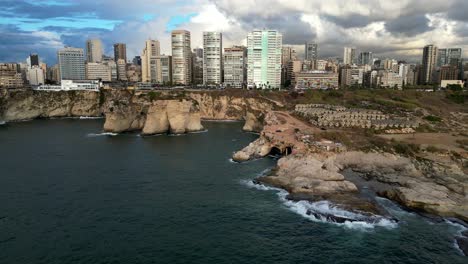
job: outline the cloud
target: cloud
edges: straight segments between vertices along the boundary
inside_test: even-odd
[[[430,20],[426,17],[425,13],[421,15],[415,15],[399,17],[397,19],[391,20],[385,23],[385,27],[387,31],[393,34],[407,36],[416,36],[422,33],[428,32],[433,29],[429,24]]]
[[[192,34],[192,48],[202,46],[202,31],[221,31],[223,35],[223,43],[225,47],[238,44],[245,44],[247,32],[256,29],[276,29],[283,33],[284,44],[293,46],[302,55],[304,42],[312,40],[319,44],[319,55],[325,57],[341,57],[345,46],[354,46],[363,51],[373,51],[376,57],[391,57],[419,62],[423,45],[433,43],[440,47],[462,47],[468,57],[468,12],[468,0],[397,0],[387,1],[365,0],[168,0],[61,0],[36,1],[30,0],[3,0],[0,12],[0,26],[1,40],[0,60],[22,60],[31,52],[44,53],[43,57],[50,63],[55,63],[55,49],[67,45],[84,48],[87,37],[97,37],[102,39],[107,54],[112,54],[112,43],[117,42],[127,43],[128,58],[141,54],[146,39],[151,38],[160,40],[162,53],[170,54],[170,30],[177,28],[188,29]]]

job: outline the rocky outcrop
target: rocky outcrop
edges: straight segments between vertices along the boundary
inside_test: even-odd
[[[0,119],[7,121],[13,121],[28,120],[38,118],[71,117],[78,117],[82,116],[97,117],[102,115],[99,92],[85,91],[75,92],[77,91],[62,91],[58,92],[48,91],[19,90],[17,91],[1,90],[2,99],[0,103]]]
[[[158,100],[150,102],[135,102],[130,99],[124,102],[115,100],[109,103],[105,113],[106,119],[104,126],[104,131],[117,133],[129,131],[141,130],[143,135],[148,135],[164,133],[182,134],[184,133],[204,130],[201,121],[199,109],[195,101],[182,99],[176,100]]]
[[[376,183],[374,191],[379,195],[386,197],[409,208],[446,217],[455,217],[468,222],[468,194],[467,189],[468,177],[455,163],[448,167],[428,161],[417,160],[399,156],[394,154],[378,152],[368,153],[353,151],[336,152],[314,147],[314,143],[309,140],[314,135],[305,137],[299,132],[307,129],[303,124],[286,114],[273,112],[266,115],[264,122],[265,126],[258,139],[242,150],[234,153],[233,159],[239,162],[267,156],[275,149],[280,153],[289,154],[285,149],[290,148],[292,155],[281,158],[278,162],[277,167],[271,175],[259,178],[260,182],[287,190],[294,199],[327,199],[349,208],[364,210],[375,213],[375,206],[367,206],[367,201],[360,202],[361,198],[352,194],[358,192],[358,187],[343,175],[344,171],[351,169],[359,174],[363,180]],[[310,128],[310,132],[314,133],[314,129]]]

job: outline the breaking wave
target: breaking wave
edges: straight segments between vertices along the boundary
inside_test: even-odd
[[[116,133],[104,132],[106,133],[97,133],[99,134],[93,133],[87,134],[87,137],[94,137],[109,136],[117,136],[120,134]]]
[[[0,121],[0,125],[5,125],[7,123],[4,121]]]
[[[368,216],[357,213],[344,210],[340,208],[328,201],[308,202],[310,201],[293,201],[287,199],[288,192],[282,189],[276,188],[254,183],[252,180],[243,180],[240,182],[248,187],[263,191],[275,191],[280,201],[290,210],[304,217],[305,218],[315,222],[329,223],[340,226],[352,229],[359,229],[363,230],[378,227],[393,228],[397,227],[397,223],[393,220],[378,216]]]

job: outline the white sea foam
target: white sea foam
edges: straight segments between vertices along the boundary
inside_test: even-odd
[[[82,120],[89,120],[100,119],[104,119],[104,117],[98,117],[84,116],[80,116],[79,119]]]
[[[303,201],[293,201],[287,199],[288,192],[282,189],[267,186],[260,184],[256,184],[250,180],[244,180],[240,182],[248,187],[263,191],[275,191],[280,201],[284,204],[286,208],[300,215],[305,218],[315,222],[331,223],[339,226],[343,226],[352,229],[358,229],[362,230],[371,229],[378,227],[393,228],[397,227],[397,223],[389,219],[379,217],[371,218],[375,221],[370,222],[364,221],[359,221],[359,219],[369,218],[360,214],[344,210],[335,206],[331,202],[327,201],[312,202],[301,200]],[[346,221],[343,223],[334,222],[327,219],[326,215],[351,219],[358,219],[355,221]],[[308,214],[308,212],[314,212],[317,216],[313,214]]]
[[[7,123],[4,121],[0,121],[0,125],[5,125]]]
[[[88,137],[93,137],[108,136],[117,136],[120,134],[116,133],[104,132],[106,133],[101,133],[95,134],[97,133],[91,133],[86,136]]]

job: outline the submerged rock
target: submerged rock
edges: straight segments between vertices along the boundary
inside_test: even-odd
[[[463,252],[465,256],[468,256],[468,237],[466,236],[461,236],[456,238],[456,243],[457,241],[458,246],[462,252]]]

